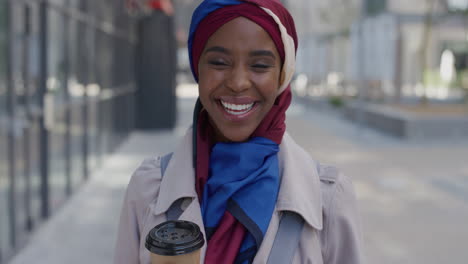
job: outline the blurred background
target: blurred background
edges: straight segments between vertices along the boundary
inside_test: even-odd
[[[172,151],[191,123],[191,117],[198,91],[191,74],[186,44],[191,15],[199,0],[0,0],[0,263],[111,263],[120,209],[125,189],[132,172],[144,158]],[[468,0],[283,0],[295,19],[300,41],[297,59],[297,71],[292,83],[294,98],[288,113],[288,132],[318,161],[336,165],[353,179],[360,209],[368,263],[419,263],[468,263],[468,134]]]

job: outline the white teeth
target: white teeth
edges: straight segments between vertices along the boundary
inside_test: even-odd
[[[239,105],[233,104],[228,103],[221,101],[222,105],[226,108],[230,110],[233,110],[240,111],[252,108],[252,107],[254,104],[255,103]]]
[[[251,110],[254,104],[255,103],[239,105],[227,103],[228,102],[221,101],[222,104],[226,111],[231,114],[236,115],[240,115],[246,113]],[[243,112],[238,112],[238,111],[242,111]]]

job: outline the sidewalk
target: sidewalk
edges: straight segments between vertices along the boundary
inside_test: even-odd
[[[296,115],[288,117],[288,128],[295,139],[315,158],[322,162],[335,164],[345,173],[353,178],[362,218],[368,264],[438,264],[443,263],[464,264],[468,258],[468,231],[466,224],[468,217],[468,148],[468,142],[459,140],[431,141],[406,141],[388,137],[369,129],[360,127],[326,112],[304,110]]]
[[[27,263],[46,264],[99,264],[112,263],[114,244],[121,207],[126,187],[132,173],[145,158],[172,151],[177,139],[185,133],[191,118],[191,114],[195,101],[184,99],[179,102],[180,115],[177,128],[171,131],[164,131],[152,133],[134,132],[126,142],[112,155],[104,161],[103,167],[96,172],[59,211],[34,234],[26,247],[20,251],[18,255],[12,259],[11,264],[23,264]]]
[[[468,142],[443,142],[426,144],[393,139],[367,129],[358,127],[331,114],[293,105],[288,113],[288,131],[296,141],[321,162],[335,164],[353,178],[363,221],[368,263],[390,264],[399,263],[417,264],[466,263],[467,258],[468,230],[465,225],[468,218]],[[179,125],[175,130],[148,134],[142,133],[133,133],[128,141],[104,163],[103,168],[92,177],[60,211],[35,234],[26,248],[13,260],[11,264],[35,263],[54,264],[111,263],[119,213],[126,185],[132,172],[145,157],[172,150],[179,136],[183,135],[190,121],[193,101],[185,99],[178,104],[182,110]]]
[[[61,264],[65,263],[74,264],[93,263],[98,264],[111,263],[120,209],[126,186],[132,172],[145,157],[169,151],[174,141],[174,135],[170,132],[162,132],[153,134],[133,133],[129,140],[113,155],[104,163],[104,167],[93,176],[59,211],[34,234],[27,247],[21,251],[10,263],[15,264],[35,263],[40,264]]]

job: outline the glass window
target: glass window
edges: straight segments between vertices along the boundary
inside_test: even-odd
[[[57,104],[62,104],[64,97],[63,95],[65,86],[65,50],[65,20],[63,14],[60,13],[53,9],[49,9],[48,13],[48,73],[49,73],[47,86],[48,90],[48,93],[53,94]]]
[[[50,203],[52,210],[56,209],[65,201],[66,195],[66,140],[66,133],[67,127],[65,115],[67,108],[65,97],[66,68],[65,39],[65,16],[54,9],[48,9],[48,70],[47,93],[51,97],[54,102],[54,121],[49,131],[50,143],[49,142],[50,168],[49,180],[50,188]]]
[[[14,116],[10,116],[10,126],[14,123],[17,128],[9,139],[13,149],[12,164],[14,173],[15,189],[11,190],[15,198],[15,202],[13,206],[14,210],[15,229],[14,232],[16,246],[19,240],[23,238],[27,232],[26,227],[28,220],[28,181],[27,174],[29,161],[25,155],[30,152],[25,149],[27,145],[25,140],[26,114],[26,104],[28,101],[28,88],[26,76],[28,61],[29,58],[28,53],[27,39],[25,18],[26,18],[24,5],[10,2],[12,3],[10,11],[10,21],[11,39],[9,40],[11,44],[11,77],[12,83],[9,91],[14,99]]]
[[[23,52],[26,59],[23,62],[23,79],[26,84],[26,99],[24,107],[26,112],[31,116],[36,116],[28,121],[28,126],[22,140],[25,144],[24,160],[29,161],[24,175],[28,180],[28,192],[27,196],[28,202],[28,217],[32,228],[38,222],[41,216],[41,200],[40,187],[41,183],[40,170],[40,157],[39,130],[40,132],[39,121],[35,114],[38,110],[38,105],[41,98],[39,96],[39,64],[39,6],[36,4],[27,6],[23,5],[22,10],[22,19],[24,24],[23,29],[24,33],[23,42],[24,48]]]
[[[5,13],[6,11],[5,3],[0,0],[0,110],[1,108],[0,114],[5,113],[6,97],[6,91],[7,93],[6,84],[6,59],[7,61],[6,54],[7,35],[6,28],[6,20],[4,19],[6,15]]]
[[[82,98],[84,86],[81,78],[80,69],[79,48],[83,40],[80,37],[80,33],[83,32],[79,30],[82,26],[79,21],[72,19],[70,21],[68,32],[69,42],[68,57],[69,63],[68,86],[68,92],[70,99],[72,102],[69,107],[70,115],[70,122],[69,129],[70,133],[71,163],[71,189],[74,190],[83,181],[83,154],[82,156],[83,148],[82,140],[83,134],[82,127],[82,109],[81,104],[74,102],[79,102]],[[73,1],[70,3],[76,5],[79,1]],[[70,8],[77,8],[75,5]]]
[[[6,55],[7,33],[6,15],[6,6],[5,1],[0,0],[0,263],[3,254],[10,248],[9,243],[10,234],[8,204],[8,189],[9,185],[8,176],[7,139],[7,133],[6,128],[8,127],[8,123],[6,113],[6,95],[7,91],[6,80],[6,70],[7,60]]]
[[[366,0],[366,13],[369,15],[376,15],[385,11],[386,10],[387,2],[386,0]]]

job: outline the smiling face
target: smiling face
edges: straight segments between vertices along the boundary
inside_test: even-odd
[[[239,17],[227,23],[221,27],[209,38],[201,55],[198,66],[199,92],[201,102],[208,113],[210,120],[216,131],[217,141],[228,141],[239,142],[246,141],[265,117],[273,105],[278,94],[280,84],[281,60],[279,54],[273,41],[265,30],[255,23],[243,17]]]

